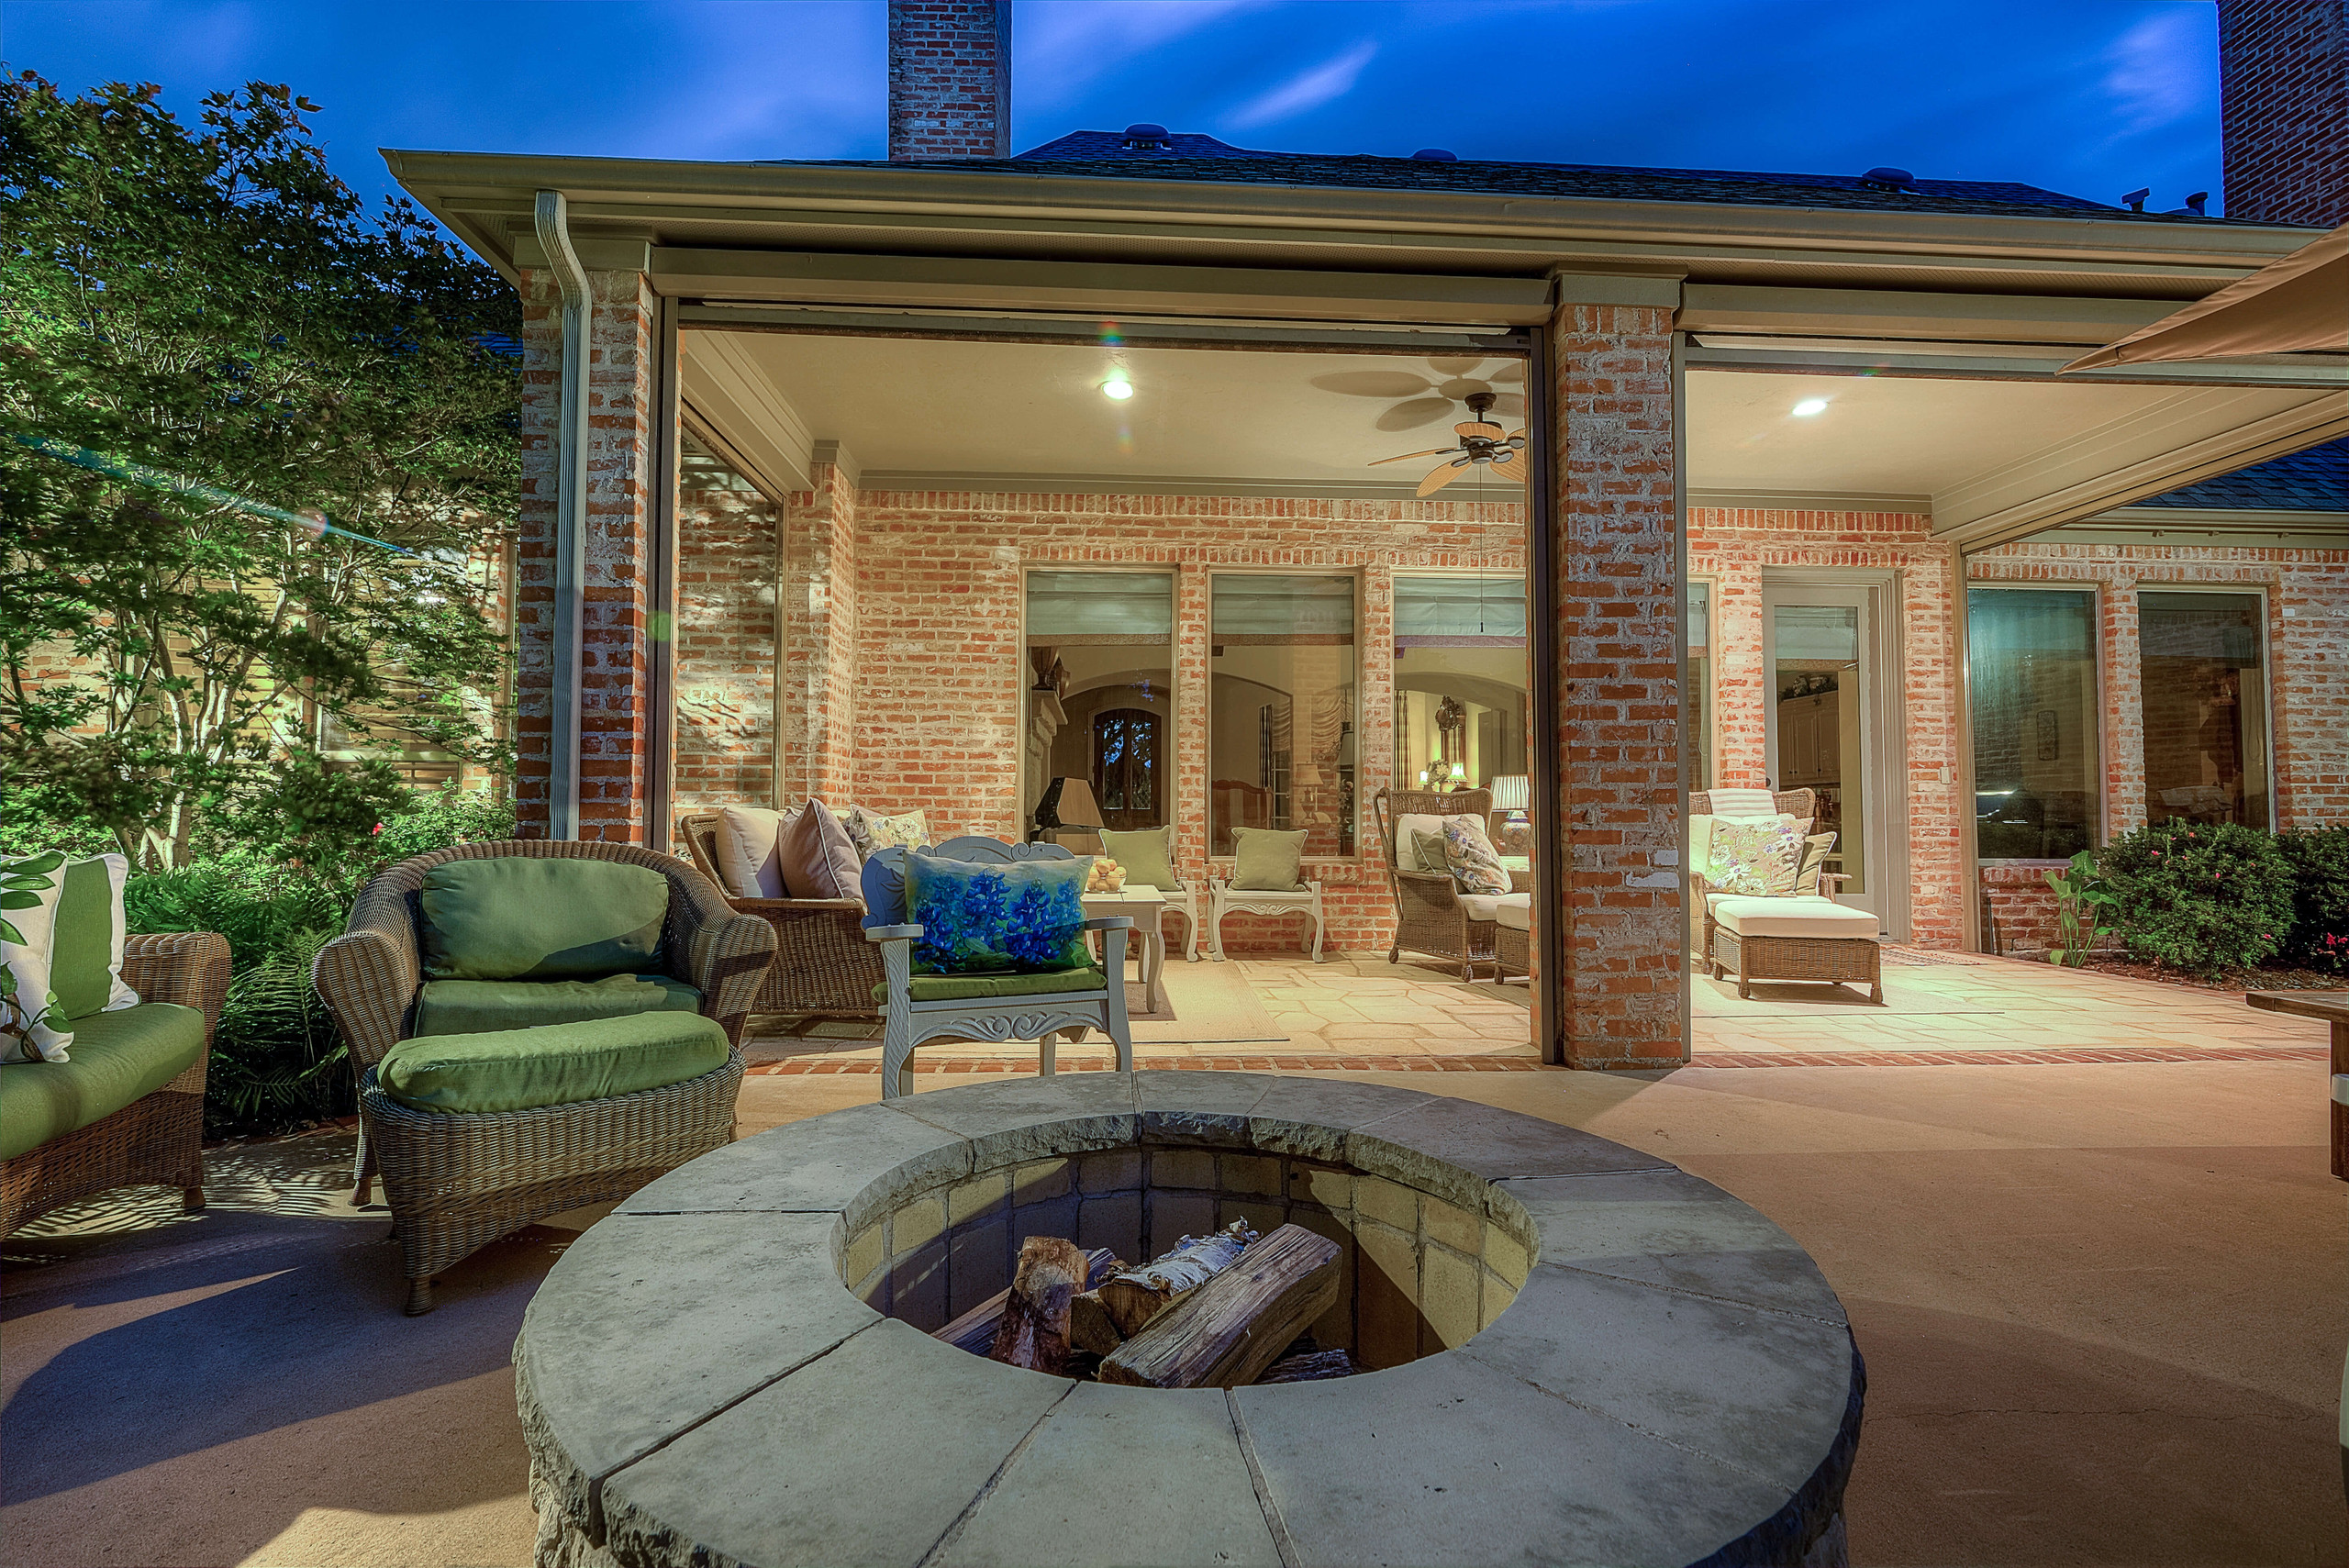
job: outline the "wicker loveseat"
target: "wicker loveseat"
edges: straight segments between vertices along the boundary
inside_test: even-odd
[[[774,929],[776,951],[751,1008],[752,1012],[879,1020],[883,1013],[873,995],[885,978],[879,951],[863,936],[864,906],[859,899],[809,899],[744,897],[727,888],[719,870],[717,837],[722,824],[718,812],[683,815],[680,825],[695,865],[736,912],[763,920]]]
[[[227,939],[212,932],[128,936],[122,976],[142,999],[139,1006],[76,1021],[77,1042],[65,1063],[28,1062],[0,1066],[0,1095],[6,1098],[7,1145],[40,1139],[0,1159],[0,1235],[58,1207],[119,1185],[157,1184],[180,1188],[189,1212],[203,1208],[202,1118],[208,1055],[231,973]],[[165,1051],[184,1061],[185,1047],[144,1026],[156,1004],[173,1004],[201,1015],[201,1043],[193,1062],[143,1094],[137,1087],[171,1065],[142,1072],[144,1055]],[[62,1097],[32,1095],[33,1076],[10,1084],[6,1075],[46,1074],[39,1087],[63,1086],[72,1091]],[[67,1120],[80,1125],[51,1130]]]
[[[655,1177],[731,1140],[734,1098],[743,1074],[740,1035],[774,946],[768,923],[730,910],[716,886],[679,859],[631,845],[525,840],[466,844],[402,862],[372,880],[354,903],[347,932],[323,948],[315,969],[316,984],[349,1043],[362,1117],[355,1201],[366,1204],[373,1176],[382,1174],[410,1286],[408,1313],[430,1310],[433,1275],[483,1245],[536,1219],[580,1206],[625,1196]],[[681,1082],[610,1096],[532,1108],[451,1114],[402,1106],[378,1085],[377,1066],[414,1029],[426,984],[421,959],[421,892],[428,873],[453,860],[594,859],[647,867],[666,877],[670,890],[660,947],[663,971],[640,987],[648,994],[689,986],[699,992],[697,1012],[720,1025],[730,1048],[723,1066]],[[495,1029],[534,1027],[521,1013]],[[527,980],[501,983],[528,990]],[[550,1017],[549,1034],[563,1026]]]
[[[1397,910],[1397,929],[1389,957],[1392,964],[1405,949],[1456,960],[1463,980],[1475,980],[1476,965],[1492,965],[1495,979],[1499,977],[1495,919],[1498,900],[1514,895],[1530,897],[1533,883],[1531,872],[1511,870],[1511,895],[1465,895],[1449,873],[1405,868],[1398,840],[1400,818],[1412,815],[1436,816],[1472,815],[1487,821],[1491,811],[1491,792],[1486,788],[1453,792],[1380,790],[1373,799],[1386,871]]]

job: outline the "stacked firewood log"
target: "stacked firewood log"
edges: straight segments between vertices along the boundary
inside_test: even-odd
[[[1356,1370],[1347,1351],[1322,1349],[1305,1330],[1336,1302],[1341,1252],[1335,1242],[1292,1224],[1261,1236],[1239,1220],[1224,1229],[1189,1238],[1147,1265],[1131,1267],[1105,1251],[1085,1251],[1063,1237],[1025,1238],[1011,1286],[936,1332],[939,1339],[1008,1364],[1054,1374],[1159,1388],[1221,1387],[1344,1376]]]

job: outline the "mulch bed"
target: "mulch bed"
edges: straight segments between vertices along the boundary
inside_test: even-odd
[[[2239,995],[2252,991],[2320,990],[2349,990],[2349,974],[2302,968],[2229,969],[2215,981],[2207,981],[2181,972],[2113,953],[2091,953],[2079,969],[2221,994]]]

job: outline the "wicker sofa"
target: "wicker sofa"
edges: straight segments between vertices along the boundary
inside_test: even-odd
[[[195,1010],[202,1018],[203,1046],[194,1062],[159,1086],[0,1162],[0,1234],[5,1234],[58,1207],[124,1184],[156,1184],[179,1188],[189,1212],[203,1208],[202,1118],[209,1051],[231,975],[227,939],[210,932],[128,936],[122,976],[147,1004],[173,1004]],[[59,1073],[92,1065],[86,1049],[83,1063],[23,1063],[0,1067],[0,1073]],[[136,1007],[99,1018],[130,1018],[141,1010]]]
[[[744,897],[727,888],[719,871],[717,838],[722,820],[715,811],[683,815],[679,824],[695,865],[735,911],[764,920],[774,930],[775,952],[750,1010],[756,1013],[791,1014],[877,1021],[884,1016],[874,996],[884,979],[881,957],[863,933],[864,905],[858,899],[807,899]]]
[[[734,1101],[744,1070],[740,1040],[775,944],[768,923],[730,910],[715,885],[677,858],[632,845],[524,840],[466,844],[410,859],[378,874],[355,900],[347,932],[320,951],[315,983],[348,1041],[358,1084],[362,1126],[354,1201],[365,1205],[374,1175],[382,1174],[410,1287],[406,1309],[411,1316],[431,1309],[433,1275],[487,1242],[547,1215],[628,1195],[649,1180],[731,1140]],[[699,990],[698,1012],[721,1025],[731,1048],[724,1067],[682,1082],[615,1096],[529,1109],[460,1114],[419,1110],[399,1104],[380,1089],[375,1068],[411,1032],[423,986],[419,896],[427,873],[449,861],[510,858],[591,859],[637,864],[661,873],[671,885],[661,949],[667,977]]]

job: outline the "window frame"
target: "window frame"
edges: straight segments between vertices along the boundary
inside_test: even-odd
[[[1688,590],[1702,584],[1707,591],[1709,641],[1703,696],[1705,720],[1702,750],[1713,774],[1700,782],[1691,778],[1687,784],[1687,793],[1706,793],[1718,786],[1718,774],[1720,770],[1720,604],[1721,574],[1717,572],[1686,573],[1683,583],[1681,662],[1684,672],[1688,660],[1687,615]]]
[[[2101,849],[2116,835],[2111,806],[2110,753],[2109,748],[2110,670],[2106,635],[2107,584],[2093,580],[2043,580],[2015,581],[1967,577],[1959,617],[1964,634],[1960,710],[1963,725],[1965,789],[1961,798],[1967,828],[1965,841],[1974,881],[1978,886],[1981,865],[2022,863],[2011,859],[1981,857],[1979,837],[1973,804],[1980,794],[1973,713],[1974,652],[1970,632],[1971,595],[1975,588],[2089,594],[2091,604],[2093,643],[2090,662],[2094,675],[2097,731],[2094,849]]]
[[[1370,564],[1363,562],[1326,567],[1204,562],[1192,567],[1203,575],[1206,613],[1203,629],[1204,653],[1202,759],[1207,795],[1202,804],[1202,829],[1210,868],[1229,868],[1237,857],[1214,852],[1213,787],[1216,775],[1214,684],[1215,607],[1217,576],[1342,577],[1350,583],[1353,596],[1354,669],[1352,722],[1358,749],[1353,820],[1353,855],[1307,853],[1304,862],[1358,867],[1378,857],[1365,849],[1364,820],[1364,786],[1359,757],[1364,728],[1364,690],[1366,680],[1364,627]]]
[[[1179,831],[1183,796],[1180,788],[1179,740],[1183,719],[1180,675],[1182,566],[1177,562],[1154,561],[1111,563],[1033,558],[1020,562],[1017,650],[1013,675],[1018,690],[1018,723],[1013,757],[1016,829],[1024,842],[1033,831],[1032,808],[1025,799],[1025,747],[1033,715],[1035,673],[1029,659],[1031,577],[1040,573],[1097,575],[1165,575],[1169,580],[1170,632],[1165,645],[1168,662],[1165,762],[1157,784],[1164,792],[1164,822]]]
[[[2266,773],[2268,821],[2263,829],[2272,834],[2278,830],[2277,780],[2275,749],[2273,598],[2270,584],[2142,578],[2129,584],[2137,636],[2138,740],[2137,773],[2144,799],[2145,822],[2151,823],[2151,802],[2144,751],[2143,688],[2143,595],[2148,592],[2205,595],[2235,595],[2253,598],[2256,601],[2265,740],[2262,760]]]

